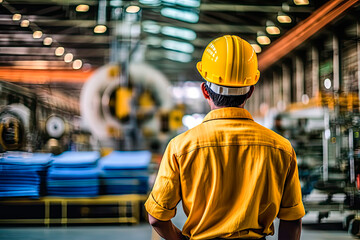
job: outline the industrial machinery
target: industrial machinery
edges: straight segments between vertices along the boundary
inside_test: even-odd
[[[41,89],[33,90],[6,82],[0,81],[0,90],[1,94],[0,101],[0,151],[27,151],[31,152],[40,151],[50,151],[57,154],[69,148],[74,131],[79,131],[74,127],[80,116],[79,109],[79,105],[75,99],[56,92],[50,93]]]
[[[337,211],[349,214],[344,220],[344,228],[348,229],[354,235],[359,236],[360,222],[356,216],[360,209],[360,115],[358,111],[353,109],[359,109],[353,105],[358,103],[358,99],[351,95],[342,94],[336,98],[327,98],[323,95],[314,107],[302,109],[289,110],[278,115],[276,119],[280,122],[274,130],[290,140],[296,152],[297,156],[299,171],[299,175],[302,187],[303,201],[307,212],[312,211],[319,212],[318,221],[320,222],[324,218],[328,217],[331,211]]]
[[[174,106],[170,93],[170,84],[164,75],[157,70],[143,63],[138,63],[129,65],[129,78],[123,77],[121,65],[111,64],[104,66],[96,71],[84,85],[81,94],[81,113],[85,125],[88,126],[94,137],[96,138],[100,148],[107,148],[123,150],[129,150],[150,149],[153,143],[159,140],[160,134],[167,124],[162,121],[164,113],[173,117],[175,114],[169,115]]]

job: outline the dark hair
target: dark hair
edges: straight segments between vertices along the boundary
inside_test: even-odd
[[[214,91],[209,88],[207,84],[205,84],[206,91],[208,92],[210,97],[216,106],[235,107],[236,107],[243,104],[247,98],[248,97],[248,93],[247,93],[243,95],[223,95],[215,93]]]

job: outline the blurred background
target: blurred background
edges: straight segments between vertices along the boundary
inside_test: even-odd
[[[256,121],[289,139],[297,154],[304,203],[307,213],[304,219],[303,239],[348,239],[360,237],[360,104],[359,100],[360,82],[360,9],[358,0],[246,0],[240,1],[198,0],[0,0],[0,239],[100,239],[160,239],[147,224],[143,204],[152,186],[164,149],[171,138],[199,124],[210,110],[199,88],[202,79],[195,67],[208,43],[215,38],[227,34],[237,35],[249,42],[257,53],[261,75],[253,95],[246,106]],[[175,221],[180,228],[186,219],[180,205]]]

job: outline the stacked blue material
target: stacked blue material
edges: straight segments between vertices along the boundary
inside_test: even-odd
[[[40,188],[40,186],[44,186],[47,170],[51,162],[51,154],[45,153],[37,153],[15,152],[9,152],[4,155],[0,160],[0,197],[33,197],[37,198],[40,194],[44,196],[44,188]]]
[[[65,152],[60,155],[53,157],[53,162],[48,174],[47,189],[48,195],[71,197],[90,197],[97,196],[99,192],[99,170],[97,166],[97,162],[100,157],[100,152],[70,152]]]
[[[148,189],[148,179],[149,177],[148,168],[151,158],[151,153],[148,151],[115,151],[100,160],[101,176],[101,183],[103,191],[103,194],[143,194],[147,193]]]

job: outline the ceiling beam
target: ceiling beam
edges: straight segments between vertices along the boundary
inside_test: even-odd
[[[73,5],[84,4],[84,0],[72,0],[68,1],[62,0],[4,0],[3,3],[5,3],[13,5],[36,4],[52,5],[53,4],[64,6]],[[98,1],[94,0],[85,0],[86,4],[93,6],[94,5],[98,5]]]
[[[268,48],[264,52],[259,55],[259,69],[263,71],[282,58],[288,54],[297,47],[303,43],[320,30],[339,16],[348,9],[360,1],[358,0],[331,0],[326,3],[312,14],[306,19],[290,30],[284,35],[276,41]]]
[[[50,36],[56,41],[60,43],[77,43],[98,44],[109,44],[111,37],[107,36],[98,36],[80,35],[76,35],[54,34],[48,34],[48,36]],[[33,39],[32,34],[31,32],[21,33],[16,33],[16,31],[13,32],[15,33],[2,33],[0,30],[0,41],[36,41],[40,43],[42,43],[42,39]]]
[[[156,22],[157,25],[162,26],[176,26],[185,28],[193,30],[199,32],[225,32],[248,33],[253,33],[259,31],[264,31],[264,26],[248,25],[239,25],[217,24],[200,24],[202,23],[195,24],[183,23],[179,22],[178,24],[171,24],[164,22]],[[26,17],[32,22],[36,24],[36,26],[40,28],[51,27],[65,27],[88,28],[93,28],[96,24],[96,20],[63,20],[47,18],[40,18],[36,16],[31,15]],[[20,24],[11,20],[11,15],[4,17],[4,14],[0,19],[1,25],[17,25]],[[108,27],[113,28],[115,27],[117,21],[108,21],[107,23]]]
[[[0,48],[0,55],[41,55],[54,56],[55,50],[57,48],[49,47],[8,47],[4,48]],[[108,56],[110,52],[110,48],[79,48],[75,49],[67,49],[67,52],[71,52],[77,56],[81,56],[94,57],[104,56],[102,55]]]
[[[257,12],[272,13],[276,13],[280,11],[285,12],[311,12],[315,9],[312,7],[297,6],[295,7],[288,7],[288,9],[285,9],[281,6],[266,6],[252,5],[230,4],[201,4],[200,7],[200,11],[225,11],[246,12]]]
[[[52,83],[56,82],[67,83],[83,83],[93,74],[93,70],[88,71],[76,70],[52,70],[30,69],[32,70],[24,69],[19,69],[11,67],[0,67],[0,79],[13,82],[17,82],[39,84]]]
[[[258,5],[231,4],[211,4],[203,3],[199,6],[200,11],[224,11],[247,12],[258,12],[277,13],[278,11],[297,12],[312,12],[314,8],[305,6],[295,6],[297,7],[289,6],[287,9],[283,9],[282,6],[276,5],[271,6],[267,5],[260,6]],[[86,0],[86,3],[82,0],[73,0],[69,1],[59,0],[13,0],[4,0],[4,4],[5,3],[13,5],[35,4],[50,5],[69,6],[73,6],[85,3],[90,6],[97,6],[99,1],[93,0]],[[152,6],[140,4],[142,8],[147,9],[158,9],[163,6]],[[122,4],[123,7],[126,3]]]

